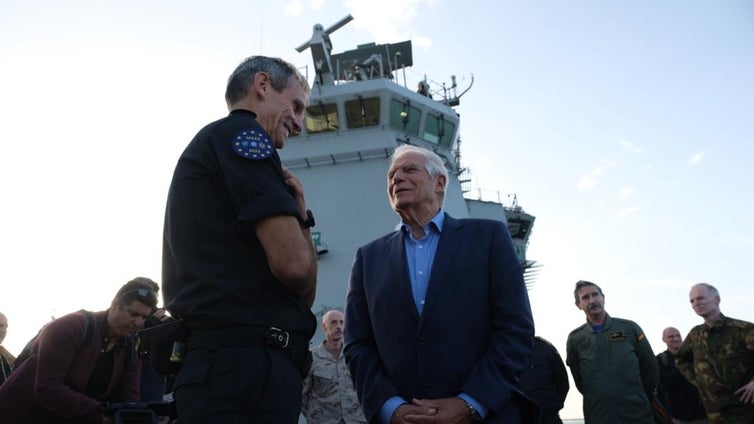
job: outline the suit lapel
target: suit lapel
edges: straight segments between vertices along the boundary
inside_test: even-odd
[[[419,317],[413,296],[406,257],[404,240],[405,234],[399,229],[394,236],[390,238],[386,254],[389,258],[388,263],[391,268],[387,273],[393,277],[390,279],[392,283],[409,310],[411,311],[411,315],[418,324]]]
[[[460,242],[461,234],[459,230],[462,227],[460,221],[453,218],[446,213],[443,225],[443,229],[441,233],[433,263],[427,290],[426,301],[422,315],[423,320],[427,317],[436,304],[443,287],[448,281],[447,275],[451,267],[454,256]]]

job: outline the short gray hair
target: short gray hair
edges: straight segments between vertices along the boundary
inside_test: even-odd
[[[714,297],[720,297],[719,292],[714,286],[710,284],[705,282],[701,282],[701,283],[696,284],[691,288],[696,287],[706,287],[712,295]]]
[[[292,79],[298,82],[304,90],[304,92],[308,95],[310,91],[309,84],[295,66],[279,58],[263,56],[251,56],[240,63],[230,76],[228,80],[225,96],[226,101],[229,107],[237,103],[247,96],[253,85],[255,75],[259,72],[264,72],[269,75],[271,85],[276,92],[280,92],[290,85]]]
[[[431,150],[413,145],[403,144],[395,149],[391,157],[391,165],[401,156],[407,153],[415,152],[421,155],[425,158],[424,166],[430,176],[435,177],[442,174],[445,178],[445,182],[442,195],[441,202],[444,206],[445,197],[449,180],[448,177],[448,171],[441,157]]]
[[[433,177],[439,175],[443,175],[446,179],[446,183],[448,178],[448,171],[441,157],[435,153],[428,149],[416,146],[415,145],[403,144],[396,148],[393,153],[391,159],[391,164],[399,157],[407,153],[413,152],[421,154],[425,159],[425,167],[428,173]]]

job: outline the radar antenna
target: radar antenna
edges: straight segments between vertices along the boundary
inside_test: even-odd
[[[457,94],[457,87],[456,76],[452,74],[451,78],[452,84],[450,88],[446,88],[443,82],[443,98],[442,103],[452,107],[460,105],[460,97],[470,90],[474,82],[474,77],[471,73],[471,81],[466,89],[459,94]]]
[[[349,14],[333,25],[325,30],[321,24],[314,24],[312,38],[295,49],[300,53],[310,47],[316,74],[316,78],[315,83],[321,85],[334,85],[333,71],[330,57],[330,53],[332,49],[332,44],[330,40],[330,34],[339,29],[351,21],[354,18]]]

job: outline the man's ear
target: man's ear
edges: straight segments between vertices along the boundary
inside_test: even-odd
[[[263,98],[266,97],[268,91],[272,89],[270,83],[270,79],[268,74],[260,71],[254,75],[253,88],[254,91],[258,96]]]
[[[436,188],[437,192],[444,192],[447,183],[447,179],[444,175],[440,174],[439,173],[437,180],[438,184]]]

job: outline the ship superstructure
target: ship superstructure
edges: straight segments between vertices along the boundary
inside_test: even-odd
[[[289,139],[280,153],[283,164],[302,180],[309,208],[315,212],[317,224],[312,234],[319,254],[317,295],[313,309],[319,316],[327,309],[343,309],[346,294],[348,277],[356,248],[395,229],[400,219],[389,207],[386,189],[386,174],[393,149],[402,144],[412,144],[431,149],[443,158],[450,174],[443,209],[456,218],[480,217],[507,221],[522,264],[529,269],[527,283],[531,283],[536,263],[526,260],[526,248],[535,216],[525,213],[517,204],[471,198],[468,186],[468,173],[460,164],[459,116],[453,108],[461,103],[455,82],[436,91],[423,94],[416,91],[427,86],[426,78],[408,89],[404,71],[413,65],[411,41],[392,44],[368,44],[333,55],[330,35],[351,20],[349,16],[327,29],[315,24],[311,40],[296,48],[300,52],[309,49],[312,55],[314,72],[310,102],[306,112],[303,132]],[[319,332],[314,341],[322,337]]]

